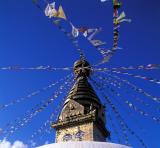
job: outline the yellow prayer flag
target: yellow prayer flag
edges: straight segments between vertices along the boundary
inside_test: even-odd
[[[60,4],[57,16],[58,17],[66,20],[67,19],[65,15],[64,11],[61,5]]]
[[[123,11],[119,16],[118,18],[114,19],[114,24],[117,25],[122,22],[123,22],[123,20],[126,16],[125,12]]]
[[[126,16],[125,12],[123,11],[117,19],[118,20],[120,21],[121,20],[125,18]]]

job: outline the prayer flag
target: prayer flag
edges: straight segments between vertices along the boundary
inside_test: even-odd
[[[106,44],[106,43],[99,40],[90,40],[90,42],[91,42],[93,46],[98,47],[102,45]]]
[[[88,38],[88,40],[92,40],[95,35],[97,35],[101,30],[102,32],[102,28],[98,28],[94,29],[90,29],[86,30],[88,31],[88,34],[90,34]]]
[[[71,22],[70,24],[72,28],[72,36],[75,37],[75,38],[79,36],[79,31]]]
[[[57,15],[57,17],[61,18],[66,20],[67,19],[63,9],[61,5],[60,4],[59,9]]]
[[[58,16],[57,15],[57,10],[55,8],[55,2],[52,3],[47,5],[46,9],[45,10],[45,15],[49,17],[50,18]]]
[[[114,24],[117,25],[122,22],[131,22],[131,19],[125,19],[126,15],[125,12],[122,12],[118,18],[114,19]]]

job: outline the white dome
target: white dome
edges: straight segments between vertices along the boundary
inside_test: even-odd
[[[42,146],[38,147],[39,148],[132,148],[130,147],[118,144],[111,143],[105,142],[96,142],[86,141],[83,141],[79,142],[69,142],[55,143]]]

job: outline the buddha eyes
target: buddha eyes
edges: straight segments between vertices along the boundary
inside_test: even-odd
[[[83,137],[85,133],[83,131],[79,131],[75,134],[75,138],[82,138]]]
[[[63,141],[70,141],[72,139],[72,135],[70,134],[65,134],[63,137]]]
[[[69,141],[73,139],[73,138],[78,139],[82,138],[85,134],[86,133],[82,131],[78,131],[77,133],[73,135],[69,134],[65,134],[63,137],[63,141]]]

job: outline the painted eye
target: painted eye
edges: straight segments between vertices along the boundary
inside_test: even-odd
[[[72,135],[70,134],[65,134],[63,137],[63,141],[70,141],[72,139]]]
[[[75,138],[82,138],[84,136],[85,132],[81,131],[79,131],[75,134]]]

